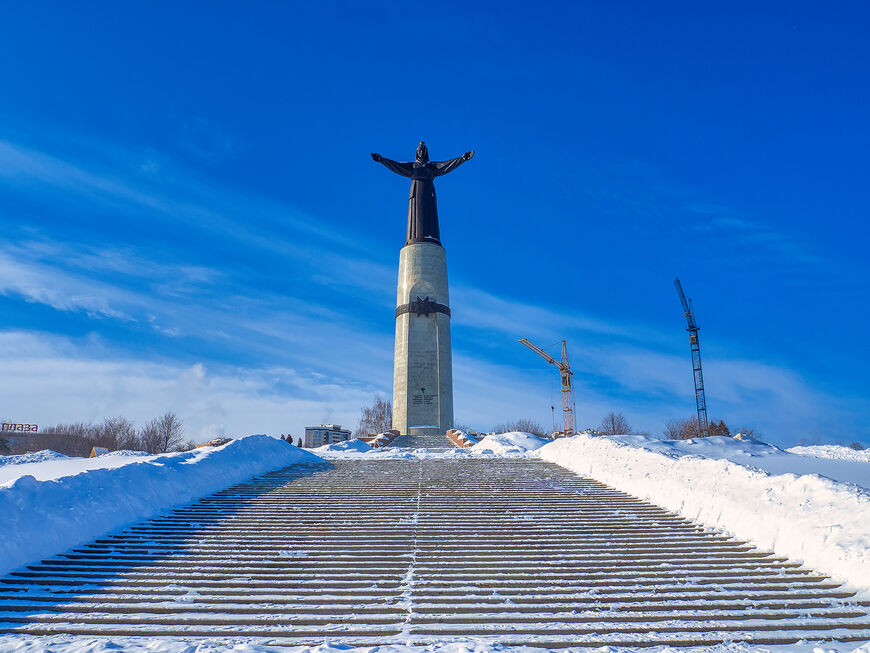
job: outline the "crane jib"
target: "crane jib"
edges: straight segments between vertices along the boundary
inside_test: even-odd
[[[562,435],[567,436],[573,435],[575,431],[574,420],[574,401],[571,380],[573,374],[568,359],[566,341],[562,340],[562,360],[558,361],[548,354],[540,347],[525,338],[520,338],[519,342],[534,352],[550,364],[560,370],[560,376],[562,396],[563,422],[563,431]]]

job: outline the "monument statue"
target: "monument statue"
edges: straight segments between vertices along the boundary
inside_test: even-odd
[[[403,436],[401,446],[445,446],[444,433],[453,427],[453,397],[449,299],[445,250],[441,242],[434,184],[434,178],[451,172],[473,156],[473,150],[448,161],[430,162],[425,143],[419,142],[415,162],[397,162],[372,152],[372,158],[397,174],[411,179],[406,242],[400,251],[395,318],[396,328],[395,337],[392,426]]]
[[[470,151],[453,159],[442,161],[430,162],[426,145],[422,141],[418,144],[415,162],[399,162],[383,157],[377,153],[371,153],[372,158],[397,174],[412,179],[409,197],[409,202],[406,245],[417,242],[427,242],[440,243],[440,236],[436,197],[434,185],[434,178],[451,172],[473,157],[474,152]]]

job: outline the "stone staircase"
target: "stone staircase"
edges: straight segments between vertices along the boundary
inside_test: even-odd
[[[405,434],[407,435],[401,435],[394,440],[391,446],[396,447],[419,449],[425,448],[427,449],[444,450],[455,447],[443,434],[415,435]]]
[[[823,575],[694,524],[657,507],[545,462],[521,459],[344,460],[316,467],[289,467],[258,478],[0,578],[0,633],[199,638],[230,641],[248,638],[279,645],[310,645],[328,641],[353,645],[420,644],[481,638],[510,645],[549,647],[588,646],[710,645],[726,641],[782,645],[802,640],[870,641],[870,602],[855,601],[852,593]]]

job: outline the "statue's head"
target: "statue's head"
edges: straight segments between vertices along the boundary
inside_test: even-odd
[[[418,145],[416,152],[416,161],[419,163],[426,163],[429,161],[428,150],[425,144],[422,140]]]

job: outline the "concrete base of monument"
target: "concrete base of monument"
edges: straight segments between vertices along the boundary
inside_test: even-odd
[[[431,243],[413,243],[401,248],[396,303],[392,425],[405,435],[431,434],[433,429],[440,433],[446,433],[453,423],[453,398],[449,300],[445,251],[442,246]]]
[[[412,426],[408,428],[408,435],[417,436],[430,436],[443,435],[440,429],[436,426]]]
[[[453,443],[448,440],[444,434],[439,432],[438,428],[417,428],[413,427],[408,430],[412,433],[400,436],[393,441],[392,447],[418,448],[437,449],[445,449],[454,447]]]

